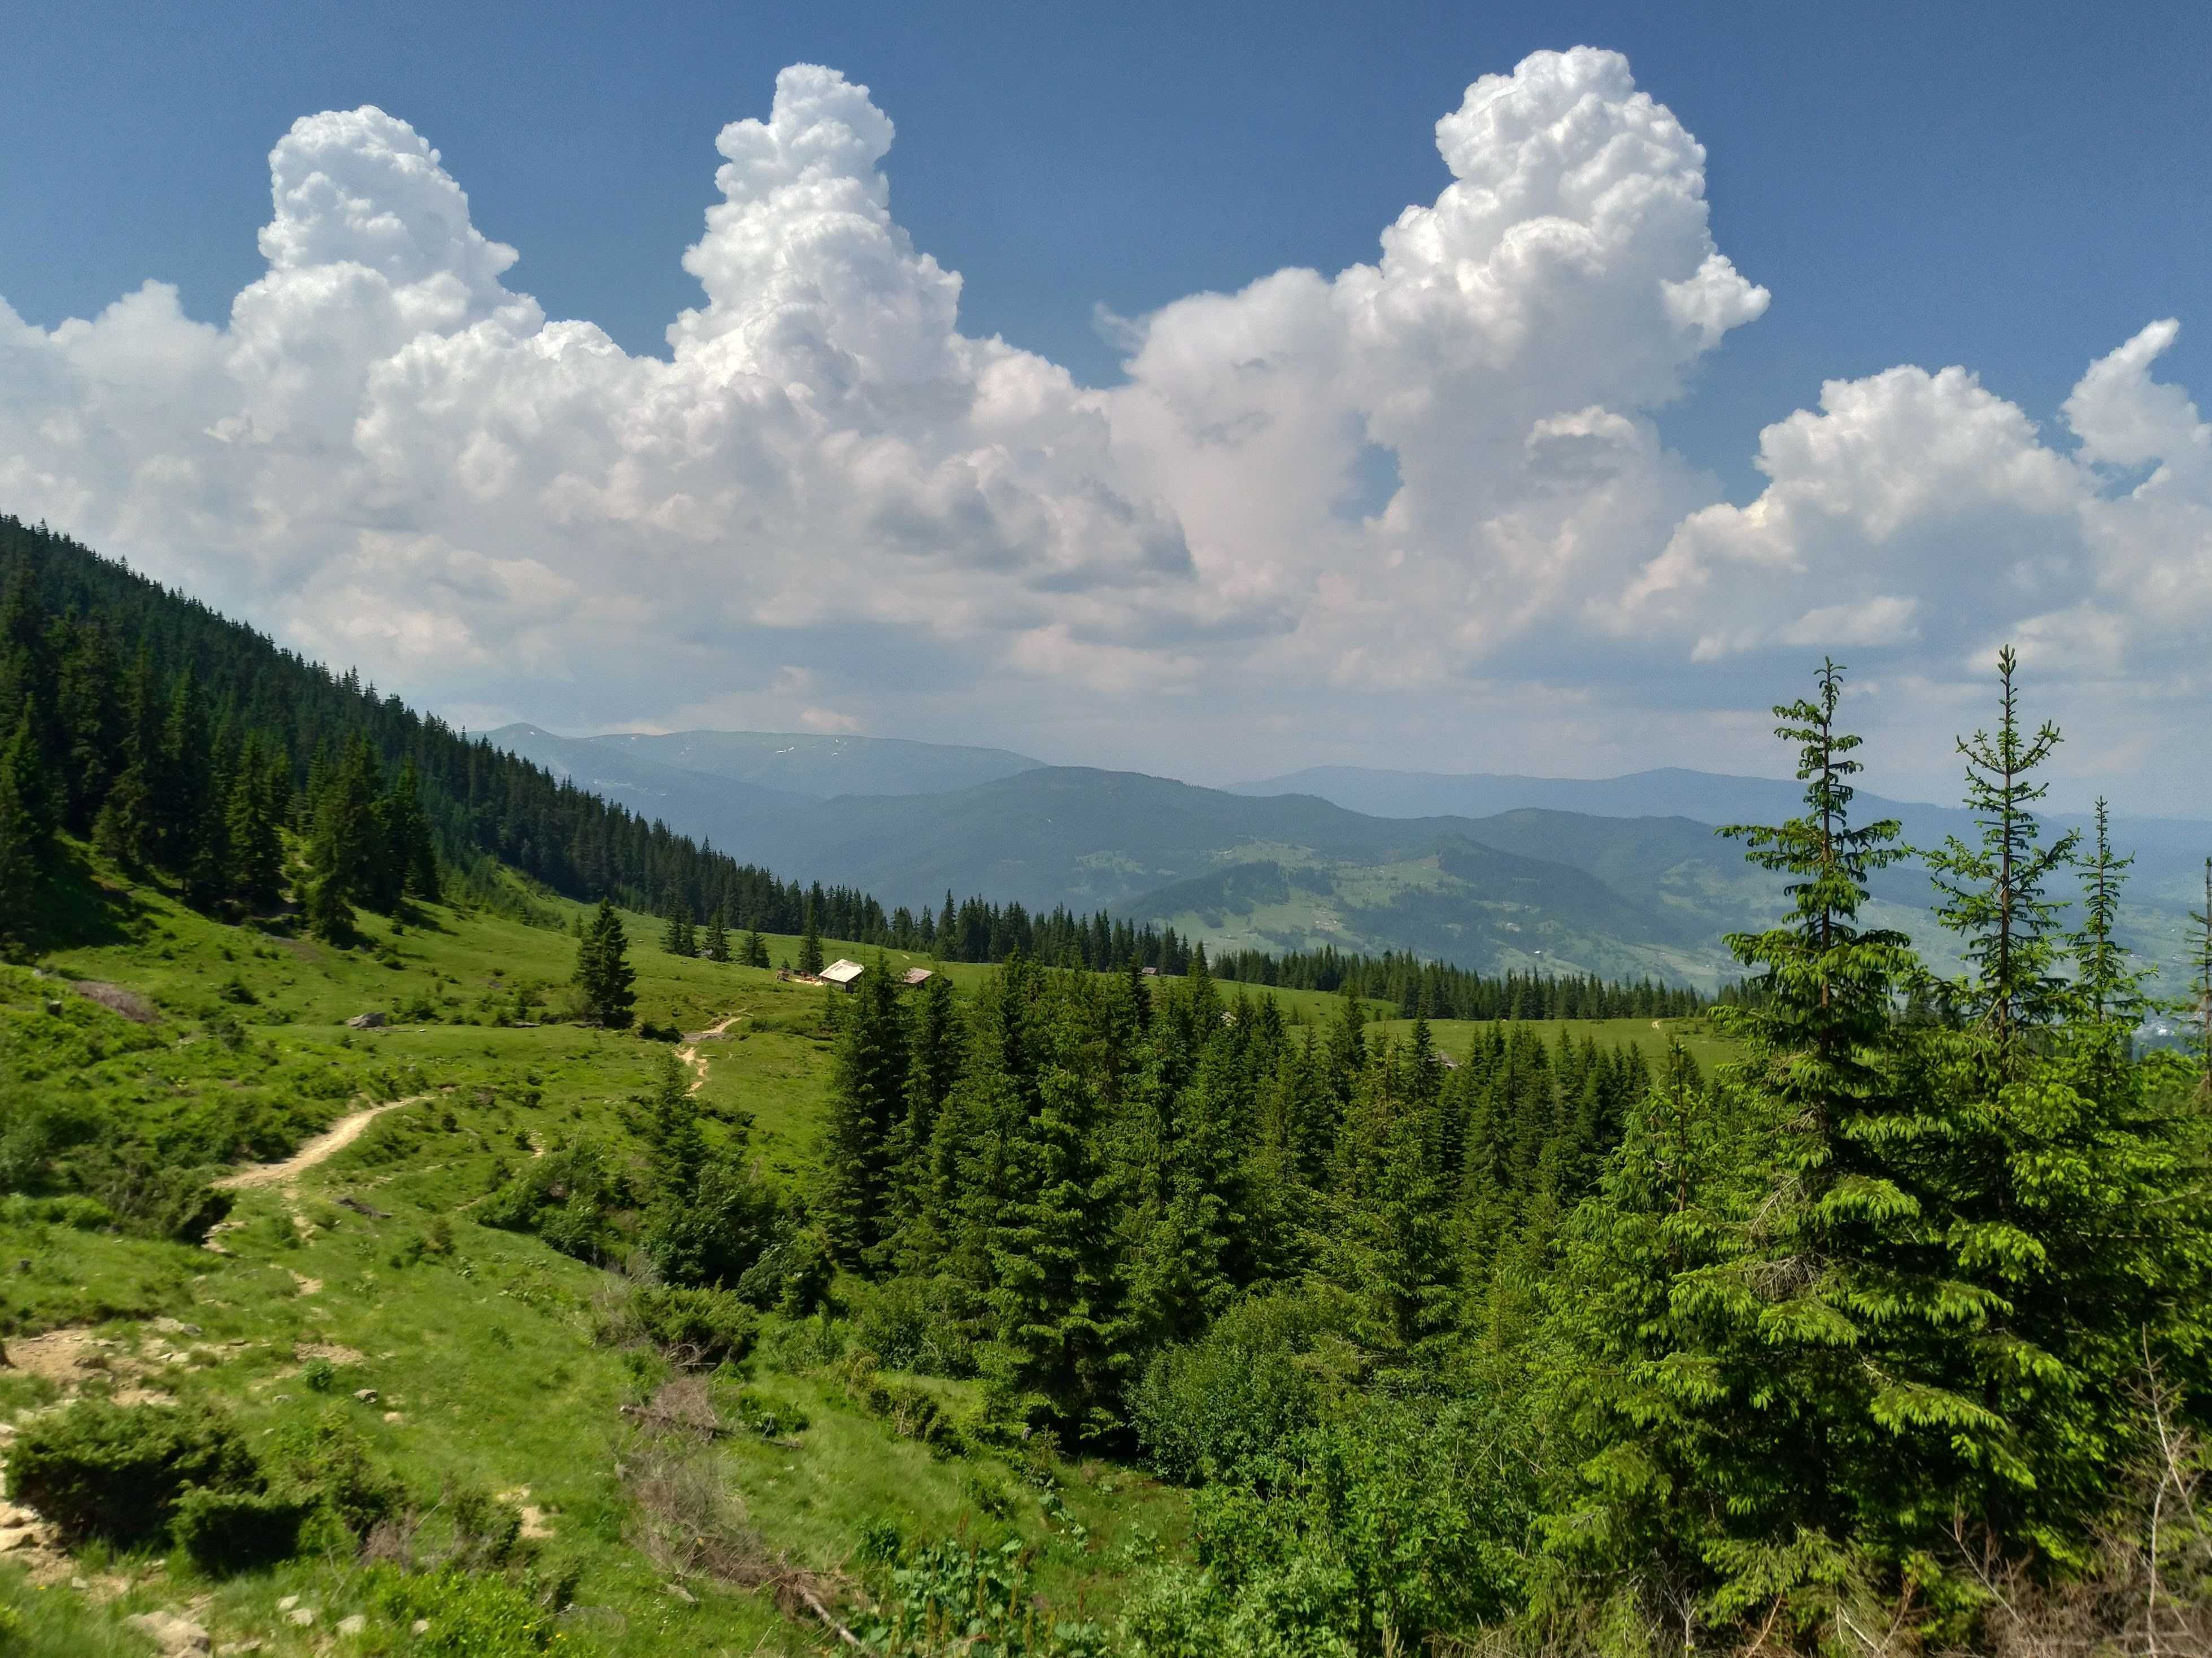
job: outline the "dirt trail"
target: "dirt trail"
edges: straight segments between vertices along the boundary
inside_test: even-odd
[[[741,1012],[727,1017],[719,1023],[695,1035],[690,1043],[676,1049],[675,1057],[681,1062],[695,1070],[697,1075],[687,1089],[687,1094],[696,1094],[704,1085],[708,1078],[708,1063],[696,1044],[699,1039],[723,1036],[732,1023],[750,1015]]]
[[[212,1182],[218,1189],[246,1189],[287,1183],[307,1169],[323,1163],[358,1139],[372,1122],[385,1113],[428,1100],[434,1096],[423,1094],[380,1104],[346,1115],[321,1134],[308,1140],[291,1157],[281,1162],[254,1166]]]

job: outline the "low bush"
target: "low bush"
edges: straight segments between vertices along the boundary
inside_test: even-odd
[[[551,1612],[525,1590],[503,1576],[474,1575],[453,1567],[431,1574],[409,1574],[386,1566],[371,1569],[370,1591],[392,1622],[402,1628],[422,1625],[406,1649],[422,1658],[533,1658],[552,1646],[556,1628]]]
[[[222,1491],[198,1488],[186,1489],[178,1499],[173,1528],[174,1539],[197,1566],[211,1575],[225,1576],[288,1558],[298,1547],[301,1527],[315,1506],[312,1499],[250,1491]]]
[[[291,1488],[313,1498],[356,1541],[365,1540],[380,1523],[399,1521],[410,1506],[406,1486],[371,1462],[366,1443],[343,1406],[331,1406],[313,1424],[293,1424],[282,1430],[275,1438],[270,1457],[274,1468]]]
[[[732,1293],[720,1290],[652,1286],[638,1289],[629,1304],[640,1333],[680,1367],[702,1370],[741,1360],[750,1351],[758,1330],[758,1315]]]
[[[809,1314],[825,1303],[835,1273],[834,1261],[818,1230],[804,1224],[795,1214],[787,1217],[774,1242],[738,1280],[736,1292],[748,1303],[764,1310],[779,1310],[794,1317]]]
[[[1291,1297],[1249,1300],[1224,1314],[1200,1340],[1163,1351],[1149,1363],[1131,1396],[1131,1416],[1139,1442],[1152,1464],[1165,1478],[1188,1484],[1232,1476],[1317,1419],[1322,1393],[1313,1366],[1304,1361],[1319,1332],[1319,1317],[1310,1304]]]
[[[228,1423],[209,1412],[180,1408],[125,1407],[98,1400],[82,1400],[61,1412],[33,1418],[15,1440],[7,1463],[8,1496],[38,1510],[70,1543],[94,1538],[128,1546],[151,1540],[167,1529],[187,1486],[211,1491],[257,1491],[264,1486],[260,1470],[249,1448]]]
[[[520,1540],[522,1517],[518,1509],[475,1488],[460,1488],[449,1492],[447,1501],[453,1524],[452,1564],[475,1571],[504,1567],[514,1558]]]
[[[892,1658],[916,1658],[951,1651],[1001,1654],[1009,1658],[1102,1658],[1113,1649],[1104,1631],[1095,1624],[1054,1619],[1035,1597],[1029,1555],[1017,1540],[992,1549],[950,1540],[911,1549],[890,1571],[880,1606],[861,1619],[858,1632],[868,1650]]]
[[[733,1286],[773,1248],[787,1229],[785,1214],[775,1192],[756,1170],[730,1157],[708,1160],[686,1193],[657,1201],[647,1212],[640,1238],[641,1247],[663,1280],[674,1284]]]
[[[848,1393],[861,1407],[885,1422],[897,1436],[917,1441],[939,1457],[960,1455],[969,1448],[969,1438],[943,1399],[920,1383],[896,1379],[887,1381],[877,1375],[872,1355],[858,1351],[845,1361]]]
[[[215,1190],[195,1169],[163,1163],[135,1146],[115,1151],[100,1148],[81,1159],[76,1176],[88,1192],[113,1214],[124,1230],[142,1236],[191,1243],[203,1242],[210,1229],[228,1215],[235,1200],[229,1192]]]
[[[733,1389],[722,1401],[722,1411],[734,1424],[746,1431],[768,1439],[782,1439],[804,1432],[811,1424],[810,1416],[798,1406],[775,1399],[750,1387]]]
[[[508,1230],[534,1232],[561,1253],[595,1265],[606,1265],[619,1254],[624,1240],[614,1217],[631,1202],[627,1182],[599,1146],[586,1143],[559,1148],[532,1162],[523,1173],[493,1193],[477,1208],[476,1218],[481,1224]]]
[[[903,1276],[887,1280],[866,1291],[854,1310],[854,1339],[890,1368],[955,1378],[973,1376],[977,1369],[975,1345],[968,1333],[976,1317],[972,1292],[951,1278]]]

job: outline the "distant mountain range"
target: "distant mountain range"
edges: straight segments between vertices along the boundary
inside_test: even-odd
[[[1058,903],[1166,923],[1219,947],[1403,949],[1495,972],[1513,968],[1656,976],[1711,987],[1734,972],[1722,935],[1765,924],[1778,912],[1779,883],[1751,867],[1712,828],[1727,821],[1778,821],[1796,808],[1799,785],[1673,769],[1593,781],[1322,768],[1222,791],[1133,773],[1051,766],[1004,750],[866,738],[731,732],[564,738],[528,725],[489,732],[490,740],[635,811],[788,875],[866,888],[890,904],[938,905],[948,890],[1048,908]],[[2212,825],[2118,819],[2115,836],[2142,856],[2127,928],[2139,947],[2163,960],[2178,960],[2182,922]],[[1948,938],[1929,923],[1925,874],[1899,866],[1879,881],[1875,918],[1910,931],[1933,957],[1946,958]],[[1972,831],[1965,812],[1862,797],[1869,811],[1901,817],[1917,844]]]

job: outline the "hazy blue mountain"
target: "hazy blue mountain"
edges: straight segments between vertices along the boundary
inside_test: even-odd
[[[1584,780],[1477,774],[1456,774],[1322,766],[1267,780],[1231,786],[1230,792],[1255,797],[1310,794],[1375,816],[1413,818],[1448,813],[1486,818],[1536,807],[1607,818],[1683,817],[1705,824],[1778,822],[1797,811],[1803,786],[1791,780],[1736,776],[1670,767],[1608,779]],[[2201,902],[2203,860],[2212,853],[2212,821],[2118,814],[2111,820],[2116,849],[2136,859],[2131,896],[2138,902],[2168,908]],[[1862,792],[1853,809],[1863,821],[1885,816],[1899,820],[1908,844],[1936,847],[1949,836],[1972,841],[1978,832],[1971,814],[1957,807],[1898,800]],[[2085,812],[2050,808],[2040,814],[2055,828],[2087,827]],[[1925,878],[1911,872],[1908,878],[1917,891]],[[1883,890],[1899,889],[1894,875]]]
[[[818,798],[851,795],[899,795],[951,793],[1041,767],[1044,762],[1008,750],[896,739],[834,735],[712,731],[695,731],[665,734],[612,733],[580,739],[653,764]]]
[[[1670,767],[1611,779],[1583,780],[1480,774],[1458,774],[1332,766],[1311,768],[1268,780],[1230,785],[1228,792],[1253,797],[1306,793],[1372,816],[1407,817],[1446,815],[1483,817],[1527,808],[1572,811],[1602,817],[1682,817],[1709,823],[1741,821],[1764,822],[1796,808],[1802,786],[1790,780],[1722,775]]]
[[[1698,811],[1632,815],[1526,805],[1485,814],[1388,815],[1357,811],[1311,793],[1254,794],[1206,788],[1140,774],[1036,765],[945,792],[815,794],[665,762],[673,738],[633,741],[559,738],[525,725],[491,733],[494,741],[675,828],[792,877],[864,887],[890,905],[939,906],[947,890],[1048,908],[1058,904],[1170,924],[1218,947],[1408,949],[1494,972],[1512,967],[1656,975],[1711,986],[1734,974],[1723,935],[1768,925],[1780,909],[1779,883],[1743,862],[1740,847],[1715,835],[1711,818],[1778,819],[1796,808],[1796,785],[1676,772],[1576,786],[1590,804],[1682,803],[1694,781]],[[2185,902],[2201,892],[2201,826],[2133,819],[2143,859],[2126,930],[2138,946],[2164,960],[2179,959]],[[1901,865],[1878,878],[1875,921],[1906,929],[1938,964],[1948,963],[1948,938],[1931,923],[1926,872]],[[1905,818],[1907,835],[1923,845],[1973,828],[1964,812],[1869,800]],[[912,784],[919,771],[887,772]]]
[[[670,767],[627,747],[556,735],[529,724],[514,724],[483,734],[495,747],[510,751],[647,818],[660,818],[680,831],[725,842],[725,833],[813,804],[809,797],[743,780]]]

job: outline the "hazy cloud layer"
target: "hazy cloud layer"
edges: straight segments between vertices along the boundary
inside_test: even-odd
[[[1126,322],[1127,384],[1088,390],[1049,361],[958,330],[959,277],[912,246],[890,205],[890,119],[832,70],[786,69],[767,117],[726,126],[703,236],[683,258],[703,298],[670,326],[668,359],[630,357],[590,322],[554,320],[502,281],[516,254],[474,229],[465,194],[407,123],[373,108],[304,118],[274,149],[266,269],[219,329],[188,320],[160,282],[49,331],[0,307],[0,507],[50,521],[461,716],[805,726],[1012,742],[1053,754],[1218,775],[1321,760],[1552,770],[1758,760],[1764,708],[1831,648],[1865,675],[1867,721],[1931,767],[1994,641],[2019,639],[2048,696],[2145,804],[2191,805],[2153,762],[2162,733],[2203,718],[2212,598],[2212,428],[2153,368],[2177,325],[2158,321],[2090,367],[2049,433],[1957,367],[1842,381],[1758,438],[1765,493],[1739,507],[1663,449],[1651,420],[1723,337],[1768,304],[1709,234],[1702,149],[1611,53],[1577,48],[1477,81],[1435,130],[1450,183],[1382,229],[1378,258],[1334,274],[1287,269]]]

